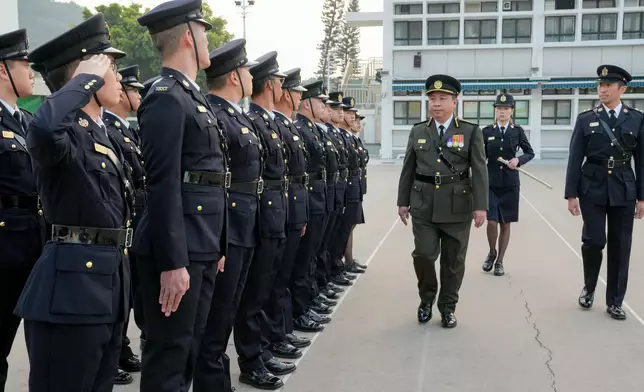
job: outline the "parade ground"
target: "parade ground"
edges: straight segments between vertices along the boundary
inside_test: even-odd
[[[285,378],[284,392],[602,392],[641,391],[644,384],[644,302],[644,222],[635,221],[629,285],[624,306],[628,320],[615,321],[605,313],[605,260],[592,311],[584,311],[577,306],[577,299],[583,284],[580,251],[582,220],[569,214],[563,195],[565,162],[532,162],[524,167],[553,186],[551,190],[523,175],[519,222],[512,225],[512,235],[505,261],[506,276],[496,277],[480,269],[488,251],[485,227],[472,229],[465,276],[456,313],[459,327],[449,330],[441,328],[437,308],[430,323],[419,325],[415,314],[419,301],[411,255],[413,242],[411,226],[405,227],[397,218],[396,195],[401,162],[371,162],[369,166],[369,186],[364,205],[367,223],[355,230],[354,256],[369,268],[346,293],[332,315],[333,319],[320,334],[299,334],[311,337],[314,342],[297,362],[298,370]],[[21,329],[11,354],[7,392],[27,392],[28,360]],[[235,349],[231,342],[228,352],[233,368],[232,379],[238,391],[251,391],[255,389],[239,385]],[[138,373],[134,384],[115,387],[116,392],[138,392]],[[138,332],[131,322],[132,349],[139,350]]]

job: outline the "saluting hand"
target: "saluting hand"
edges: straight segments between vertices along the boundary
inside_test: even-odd
[[[407,225],[407,219],[409,219],[409,207],[402,207],[402,206],[398,208],[398,214],[402,222],[406,227]]]
[[[188,290],[190,286],[190,276],[185,267],[179,269],[161,272],[160,283],[160,293],[159,302],[162,306],[161,310],[167,318],[178,309],[181,299]]]
[[[104,77],[110,69],[112,65],[111,60],[107,55],[103,54],[97,54],[99,55],[94,55],[87,59],[80,62],[74,74],[74,77],[81,74],[89,74]]]
[[[475,228],[479,228],[483,225],[485,221],[487,216],[487,212],[484,210],[474,210],[473,215],[475,223]]]
[[[224,272],[224,267],[226,259],[225,256],[221,256],[223,257],[218,261],[217,266],[217,271],[220,272]]]
[[[568,209],[570,213],[574,216],[579,216],[580,212],[579,203],[577,198],[571,197],[572,198],[568,198]]]
[[[636,219],[642,219],[644,216],[644,201],[638,201],[636,205],[636,211],[635,215]]]

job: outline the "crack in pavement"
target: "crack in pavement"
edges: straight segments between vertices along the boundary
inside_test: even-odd
[[[553,353],[551,349],[544,344],[540,338],[541,332],[535,321],[530,321],[533,320],[533,314],[531,310],[528,302],[525,298],[524,294],[523,289],[520,289],[520,296],[522,297],[527,314],[525,318],[527,323],[532,325],[533,329],[535,330],[535,334],[534,339],[538,344],[548,355],[548,357],[544,364],[549,372],[551,380],[551,388],[553,392],[559,392],[556,383],[556,375],[551,365],[553,358]],[[510,275],[506,274],[508,281],[509,288],[512,288],[512,283]]]

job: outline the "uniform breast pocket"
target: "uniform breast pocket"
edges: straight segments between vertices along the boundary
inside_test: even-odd
[[[121,258],[118,251],[115,247],[105,246],[74,244],[60,244],[56,250],[56,273],[50,308],[51,314],[68,315],[81,315],[104,316],[112,314],[115,301],[114,294],[114,277],[121,262]]]
[[[38,242],[34,237],[39,238],[40,234],[37,229],[38,223],[34,215],[28,211],[17,209],[0,209],[0,246],[3,250],[0,259],[0,265],[4,265],[33,262],[39,256],[32,254],[39,251]]]
[[[247,164],[251,162],[260,160],[262,146],[257,136],[247,128],[241,128],[241,132],[236,135],[237,137],[230,138],[232,143],[231,149],[236,149],[237,151],[230,155],[236,156],[238,160],[241,160]],[[241,163],[239,162],[233,162],[233,164],[238,165]]]
[[[511,150],[512,151],[516,152],[519,148],[519,141],[518,137],[512,137],[508,139],[508,143]]]
[[[309,206],[311,214],[322,214],[326,212],[326,186],[325,182],[321,181],[314,181],[308,185],[309,199]]]
[[[182,195],[184,222],[189,253],[198,254],[206,254],[219,252],[220,238],[223,229],[224,219],[225,198],[224,193],[216,192],[202,193],[184,192]]]
[[[197,149],[210,151],[221,148],[220,143],[221,141],[216,119],[210,116],[210,114],[206,112],[207,113],[199,113],[194,116],[195,121],[200,132],[197,135],[194,141],[194,145]]]
[[[638,144],[638,135],[636,131],[631,131],[626,129],[622,129],[620,135],[620,140],[626,148],[630,149],[634,149]]]
[[[455,214],[467,214],[472,212],[473,204],[472,187],[468,184],[455,184],[453,187],[453,192],[452,201],[453,199],[452,212]]]
[[[91,178],[91,182],[85,186],[89,188],[91,197],[96,201],[107,202],[118,200],[120,196],[118,190],[120,186],[120,182],[116,168],[107,155],[95,154],[86,152],[85,157],[85,169]]]
[[[19,172],[30,168],[30,159],[26,150],[16,139],[0,139],[0,163],[1,167],[8,168],[13,172]]]
[[[285,231],[286,217],[286,202],[285,195],[280,191],[265,191],[262,196],[260,203],[261,229],[262,237],[268,237],[268,238],[281,235]]]

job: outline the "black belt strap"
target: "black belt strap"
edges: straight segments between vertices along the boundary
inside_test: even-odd
[[[229,190],[235,192],[244,193],[248,194],[257,195],[256,196],[261,194],[265,188],[265,181],[262,179],[248,182],[234,182],[230,184]]]
[[[464,180],[469,177],[469,172],[458,172],[457,174],[449,175],[439,175],[431,176],[423,175],[415,172],[415,180],[422,182],[437,185],[459,182]]]
[[[362,174],[362,170],[360,169],[352,169],[354,170],[349,170],[348,175],[353,177],[354,176],[360,177]]]
[[[225,188],[229,188],[231,184],[231,172],[216,172],[194,171],[185,171],[184,173],[182,182],[192,184],[210,186],[215,186]]]
[[[302,184],[307,185],[309,180],[309,175],[306,173],[302,175],[290,175],[289,174],[288,179],[291,184]]]
[[[52,240],[59,242],[76,243],[92,245],[111,245],[128,248],[131,246],[133,234],[132,228],[108,229],[60,225],[52,224]]]
[[[613,132],[607,123],[601,118],[599,114],[596,111],[594,112],[600,123],[605,134],[609,137],[611,141],[611,146],[612,144],[625,159],[628,157],[628,156],[623,146],[619,142],[615,136]]]
[[[288,190],[289,181],[286,177],[285,179],[277,180],[270,179],[264,180],[264,184],[267,190],[268,189],[280,189],[285,191]]]
[[[585,160],[590,163],[606,167],[610,169],[615,168],[620,168],[630,166],[631,162],[630,158],[623,160],[616,160],[611,158],[607,159],[603,159],[591,157],[589,157]]]
[[[38,202],[39,200],[37,196],[13,195],[0,195],[0,208],[6,209],[11,208],[38,208]]]
[[[316,181],[320,180],[322,181],[326,181],[327,178],[327,174],[325,169],[320,170],[322,171],[316,172],[311,172],[307,173],[309,177],[309,181]]]

